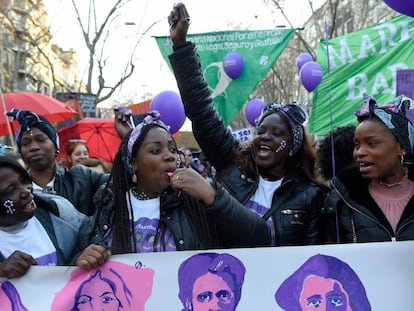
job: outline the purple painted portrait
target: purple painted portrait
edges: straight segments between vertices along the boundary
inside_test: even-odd
[[[0,310],[21,311],[28,311],[28,310],[23,304],[17,290],[11,282],[7,281],[4,281],[0,283]]]
[[[184,307],[181,311],[207,311],[211,310],[234,311],[240,300],[245,271],[245,267],[241,261],[235,257],[229,254],[207,253],[202,253],[191,256],[180,265],[178,273],[179,289],[179,297]]]
[[[353,311],[370,311],[371,307],[364,287],[358,276],[352,268],[346,263],[334,257],[325,255],[318,254],[309,258],[306,262],[280,285],[275,294],[275,299],[278,305],[285,311]]]
[[[122,310],[141,311],[145,311],[145,304],[152,291],[154,270],[147,268],[138,268],[122,263],[113,261],[109,261],[99,268],[87,271],[79,269],[74,270],[69,280],[63,289],[57,293],[53,302],[51,310],[92,311],[90,310],[109,311],[117,311]]]

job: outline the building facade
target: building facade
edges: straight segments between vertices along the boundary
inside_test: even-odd
[[[72,49],[66,51],[51,42],[52,37],[48,27],[45,6],[42,0],[0,0],[0,85],[3,92],[12,92],[27,91],[43,93],[52,96],[59,92],[77,92],[82,90],[81,82],[77,60],[77,53]]]

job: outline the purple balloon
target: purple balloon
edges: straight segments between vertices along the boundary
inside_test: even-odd
[[[223,68],[225,72],[230,78],[235,79],[239,77],[243,71],[244,63],[242,56],[238,53],[236,52],[230,52],[224,56],[223,61]]]
[[[257,98],[250,100],[247,104],[245,108],[245,114],[246,118],[250,124],[254,127],[256,126],[256,120],[260,115],[263,109],[266,105],[266,103],[261,100]]]
[[[390,7],[396,11],[402,14],[414,17],[414,2],[411,0],[384,0],[385,3]]]
[[[323,70],[320,64],[314,61],[310,61],[303,65],[300,71],[300,78],[303,85],[308,91],[309,92],[311,92],[318,86],[322,79],[323,75]]]
[[[296,60],[296,64],[298,68],[298,70],[300,70],[304,64],[310,61],[313,61],[313,57],[308,53],[303,53],[299,54]]]
[[[170,126],[170,133],[173,134],[177,132],[181,128],[184,123],[186,118],[183,104],[181,98],[179,94],[173,91],[163,91],[155,96],[152,100],[150,106],[150,110],[155,110],[159,111],[160,115],[160,119],[165,123]]]

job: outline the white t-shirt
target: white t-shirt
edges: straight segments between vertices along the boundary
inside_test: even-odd
[[[14,251],[19,250],[32,256],[39,265],[58,265],[56,250],[46,231],[40,222],[34,217],[33,217],[23,224],[7,227],[0,227],[0,251],[5,258],[9,257]]]
[[[48,182],[48,184],[44,188],[40,186],[33,181],[32,180],[33,189],[33,193],[40,193],[45,191],[45,189],[48,189],[48,193],[49,192],[54,190],[54,184],[55,178],[52,179],[52,180]]]
[[[260,216],[265,215],[267,211],[271,208],[273,196],[275,191],[281,186],[283,178],[275,181],[268,181],[259,176],[259,182],[258,187],[256,191],[252,196],[244,205],[253,211]],[[274,246],[275,244],[275,235],[273,223],[271,216],[266,222],[271,230],[272,238],[271,245]]]

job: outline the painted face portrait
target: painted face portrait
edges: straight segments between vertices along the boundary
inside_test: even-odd
[[[348,304],[349,298],[341,283],[333,279],[316,276],[310,276],[303,282],[303,288],[300,299],[301,310],[304,311],[320,310],[333,311],[352,311]]]
[[[116,294],[117,289],[115,283],[108,279],[102,277],[102,274],[100,270],[97,270],[95,274],[91,278],[87,280],[81,285],[77,299],[75,305],[74,310],[79,311],[118,311],[122,305]]]
[[[146,301],[151,296],[154,271],[148,268],[142,268],[142,264],[138,267],[114,261],[109,261],[99,268],[94,270],[86,270],[78,269],[74,270],[65,286],[56,294],[51,307],[51,311],[71,310],[72,311],[96,310],[103,311],[115,310],[130,311],[144,311]]]
[[[364,287],[356,272],[346,263],[335,257],[319,254],[311,257],[285,280],[281,284],[278,288],[275,294],[275,298],[276,302],[282,310],[289,311],[310,311],[314,310],[323,311],[371,311],[371,306]]]
[[[200,253],[189,258],[181,264],[178,273],[180,293],[179,291],[179,297],[184,307],[183,311],[234,311],[240,300],[245,271],[245,267],[241,261],[235,257],[229,254],[207,253]]]
[[[193,300],[192,302],[194,311],[207,311],[214,310],[229,311],[235,309],[234,305],[235,303],[234,294],[232,290],[226,282],[220,277],[211,273],[207,273],[204,275],[199,277],[195,282],[193,286]]]

